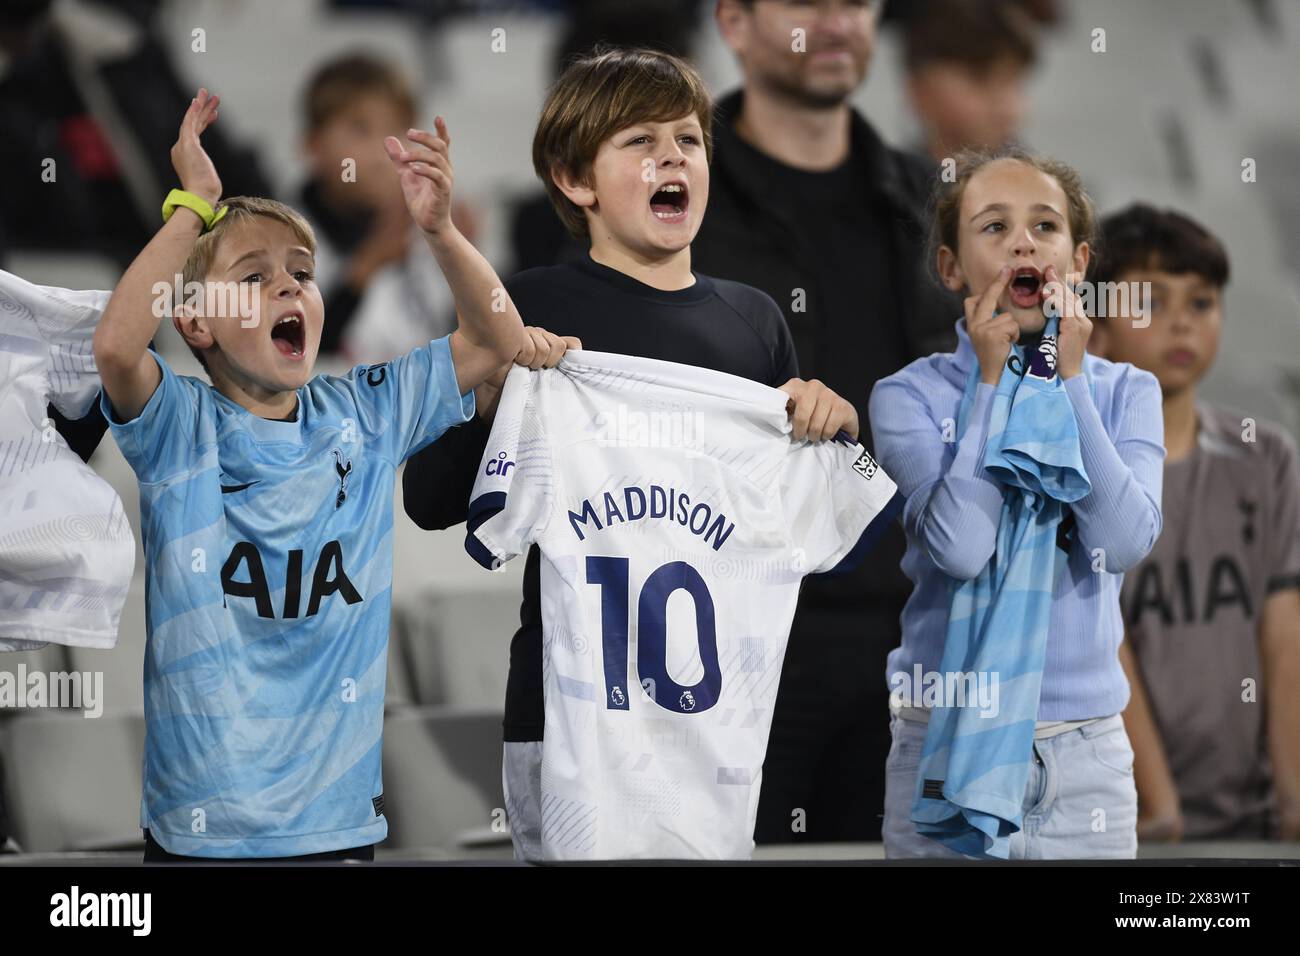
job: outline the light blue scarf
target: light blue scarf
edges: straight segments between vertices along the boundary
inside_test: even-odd
[[[1004,368],[993,398],[984,464],[987,473],[1003,485],[1003,503],[994,556],[973,580],[954,582],[947,633],[940,669],[947,685],[950,675],[979,675],[998,686],[996,714],[986,715],[971,694],[962,702],[945,698],[932,710],[918,774],[912,817],[920,832],[968,856],[1008,858],[1010,836],[1021,828],[1023,799],[1028,780],[1053,592],[1068,555],[1056,542],[1066,505],[1087,495],[1091,487],[1082,462],[1076,418],[1069,397],[1055,371],[1058,318],[1049,318],[1038,347],[1027,357],[1018,343]],[[959,411],[957,436],[963,435],[981,373],[977,362],[970,374]]]

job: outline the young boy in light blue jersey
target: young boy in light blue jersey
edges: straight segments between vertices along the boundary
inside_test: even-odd
[[[201,89],[185,116],[171,156],[182,186],[164,205],[164,225],[127,270],[107,306],[94,338],[106,417],[139,482],[147,577],[146,740],[141,818],[147,841],[146,859],[300,857],[321,854],[373,857],[372,845],[386,837],[381,776],[381,739],[392,578],[392,501],[396,469],[406,458],[474,414],[473,389],[505,363],[555,364],[564,341],[524,327],[490,266],[449,221],[452,176],[445,123],[437,120],[437,134],[409,129],[409,150],[391,136],[384,142],[407,201],[457,300],[457,331],[385,364],[357,367],[345,376],[311,376],[324,320],[322,300],[313,278],[314,237],[301,215],[270,199],[238,198],[219,203],[222,184],[199,139],[217,115],[218,98]],[[177,284],[184,294],[172,320],[213,381],[176,375],[148,346]],[[231,293],[224,302],[185,291],[190,282]]]

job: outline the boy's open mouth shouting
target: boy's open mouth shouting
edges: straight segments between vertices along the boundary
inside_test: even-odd
[[[294,360],[300,360],[304,357],[305,339],[305,329],[303,313],[297,309],[286,312],[271,324],[271,339],[281,355]]]
[[[685,181],[677,179],[659,185],[650,198],[650,207],[657,219],[667,223],[678,223],[685,220],[689,201],[689,190]]]

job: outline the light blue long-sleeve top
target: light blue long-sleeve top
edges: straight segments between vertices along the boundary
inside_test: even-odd
[[[1124,572],[1145,558],[1162,529],[1161,498],[1164,453],[1161,393],[1155,376],[1133,366],[1086,355],[1085,373],[1064,381],[1078,422],[1082,457],[1093,490],[1071,506],[1075,526],[1068,539],[1068,562],[1055,587],[1038,715],[1038,721],[1079,720],[1116,714],[1126,706],[1130,690],[1117,656],[1123,630],[1119,599]],[[986,475],[982,466],[995,386],[979,383],[966,432],[956,440],[956,420],[967,378],[978,363],[962,318],[957,322],[958,349],[919,359],[876,384],[868,406],[877,459],[907,498],[903,516],[908,546],[901,567],[915,587],[901,615],[902,643],[889,654],[886,677],[892,689],[900,671],[913,684],[918,663],[923,675],[938,671],[945,639],[953,580],[973,578],[994,554],[1003,487]]]

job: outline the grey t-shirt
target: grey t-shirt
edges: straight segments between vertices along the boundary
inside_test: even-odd
[[[1300,478],[1294,441],[1277,427],[1258,423],[1254,442],[1243,440],[1243,416],[1199,403],[1197,448],[1185,459],[1165,465],[1163,496],[1163,532],[1145,561],[1126,575],[1121,596],[1127,637],[1135,654],[1180,797],[1187,838],[1271,838],[1277,835],[1267,743],[1267,708],[1259,629],[1263,602],[1279,589],[1300,587]]]

